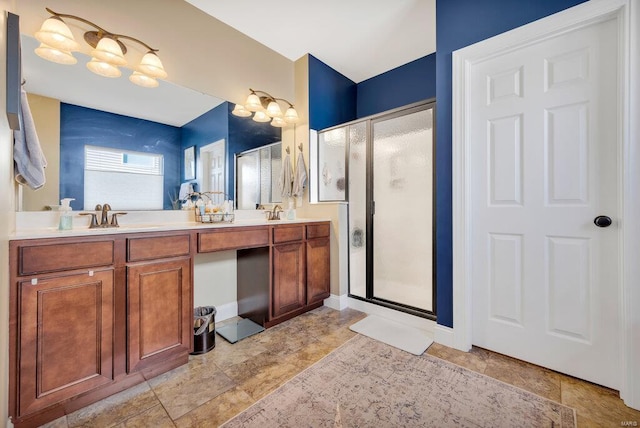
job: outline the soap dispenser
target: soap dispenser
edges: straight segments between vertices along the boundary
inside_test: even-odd
[[[71,230],[72,228],[73,222],[72,209],[70,205],[70,201],[76,200],[72,198],[65,198],[61,200],[61,204],[59,208],[60,213],[59,224],[59,230]]]

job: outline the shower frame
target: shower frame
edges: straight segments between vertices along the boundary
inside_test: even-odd
[[[435,321],[437,312],[436,297],[436,226],[435,218],[436,210],[435,202],[436,198],[436,176],[435,172],[436,138],[436,106],[435,97],[427,100],[414,103],[321,130],[318,134],[335,129],[347,127],[347,139],[345,145],[345,174],[346,180],[345,201],[349,202],[350,198],[349,168],[350,148],[349,127],[357,124],[366,123],[366,215],[366,273],[365,298],[351,293],[351,232],[349,228],[351,217],[351,210],[347,209],[349,250],[347,255],[348,259],[348,297]],[[433,111],[432,139],[432,162],[431,166],[432,182],[431,194],[432,204],[431,222],[432,234],[432,262],[431,277],[432,299],[432,311],[426,310],[374,296],[374,224],[375,202],[373,192],[373,180],[375,171],[373,169],[373,124],[379,121],[391,119],[428,109]],[[317,173],[320,174],[319,166],[320,160],[318,159]]]

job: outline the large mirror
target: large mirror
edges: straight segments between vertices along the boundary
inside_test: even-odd
[[[75,211],[90,209],[97,203],[108,203],[115,209],[175,209],[180,207],[179,201],[181,185],[188,183],[190,188],[200,191],[223,191],[226,199],[233,199],[236,186],[234,160],[239,153],[281,141],[281,130],[249,119],[231,116],[230,102],[164,81],[156,88],[144,88],[134,85],[125,77],[110,79],[92,74],[84,65],[91,58],[77,52],[78,64],[71,66],[59,65],[40,58],[33,52],[39,43],[31,36],[21,35],[24,84],[40,141],[48,164],[46,170],[47,184],[37,192],[20,185],[18,209],[28,211],[55,209],[61,198],[73,198],[72,206]],[[193,150],[196,169],[195,179],[185,179],[185,150]]]

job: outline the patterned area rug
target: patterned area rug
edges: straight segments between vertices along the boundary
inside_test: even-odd
[[[575,412],[571,408],[428,355],[418,357],[362,335],[358,335],[254,405],[225,423],[224,427],[399,427],[575,427]]]

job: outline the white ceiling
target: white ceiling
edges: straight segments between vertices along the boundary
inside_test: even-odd
[[[309,53],[357,83],[427,55],[435,52],[435,0],[233,0],[184,0],[196,7],[254,39],[293,61]]]

